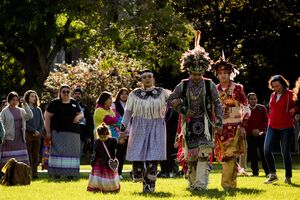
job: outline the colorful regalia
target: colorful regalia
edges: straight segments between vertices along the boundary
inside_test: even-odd
[[[90,173],[89,178],[87,190],[93,192],[119,192],[120,188],[119,177],[118,172],[113,170],[109,167],[108,160],[109,162],[109,157],[102,142],[98,139],[97,139],[94,144],[93,150],[93,154],[95,154],[95,162],[92,166],[91,175]],[[114,138],[109,138],[104,142],[108,150],[111,157],[115,159],[115,151],[117,143],[116,139]]]
[[[222,124],[222,108],[215,84],[210,79],[202,78],[206,70],[210,69],[211,60],[204,48],[200,47],[200,31],[197,31],[195,39],[195,48],[187,51],[182,55],[181,62],[181,69],[189,71],[191,75],[189,79],[182,80],[175,88],[168,101],[168,103],[172,106],[174,101],[180,100],[180,104],[173,108],[181,114],[181,120],[180,129],[183,136],[183,145],[182,143],[184,157],[187,161],[188,169],[189,190],[206,190],[207,188],[210,169],[209,156],[212,151],[214,140],[213,127],[221,128]]]
[[[123,124],[126,128],[131,120],[131,123],[129,133],[127,153],[126,159],[133,162],[133,177],[134,181],[143,181],[143,192],[154,192],[157,172],[157,161],[166,160],[166,124],[164,118],[166,110],[166,102],[169,95],[165,89],[158,87],[153,87],[148,90],[140,88],[133,90],[129,95],[125,108],[122,124]]]

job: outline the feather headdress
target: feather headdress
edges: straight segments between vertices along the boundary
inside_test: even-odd
[[[235,67],[236,65],[233,64],[227,60],[226,61],[224,50],[222,50],[221,58],[212,65],[212,67],[211,71],[213,71],[216,75],[218,71],[224,70],[228,70],[230,73],[230,80],[233,80],[236,76],[237,74],[238,76],[239,72]]]
[[[199,72],[203,74],[207,70],[209,70],[212,63],[212,61],[209,56],[209,55],[205,50],[204,48],[200,46],[201,33],[200,31],[196,31],[194,49],[190,50],[189,50],[183,53],[181,58],[180,60],[181,70],[184,71],[195,72]]]

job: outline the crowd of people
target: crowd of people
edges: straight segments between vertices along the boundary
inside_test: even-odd
[[[237,178],[238,174],[251,175],[246,171],[248,159],[251,164],[252,176],[259,176],[258,160],[260,156],[264,173],[267,178],[264,183],[269,184],[278,181],[273,153],[276,144],[280,142],[281,151],[284,162],[285,172],[285,183],[292,184],[292,170],[291,147],[294,140],[294,132],[299,125],[300,101],[300,77],[296,82],[294,90],[289,90],[289,82],[281,75],[271,76],[268,83],[272,92],[269,103],[269,110],[263,105],[258,103],[258,97],[255,92],[251,92],[246,95],[242,84],[233,81],[238,72],[233,64],[227,61],[223,52],[219,61],[213,62],[204,48],[200,46],[200,32],[196,33],[195,48],[184,53],[181,58],[181,70],[189,72],[189,77],[180,81],[173,91],[156,86],[153,72],[147,69],[142,71],[140,75],[141,87],[130,91],[126,88],[121,88],[113,101],[114,95],[108,91],[104,91],[99,95],[93,115],[87,107],[82,102],[84,88],[78,87],[73,88],[68,85],[62,85],[58,90],[58,96],[49,103],[43,115],[40,105],[38,94],[33,90],[27,91],[21,99],[16,92],[10,92],[7,96],[7,104],[1,109],[0,120],[0,169],[12,158],[30,165],[32,179],[37,179],[41,142],[42,138],[49,139],[51,143],[48,166],[48,175],[58,182],[63,176],[71,180],[80,176],[80,159],[86,145],[92,146],[91,159],[90,163],[92,167],[88,182],[87,190],[94,192],[120,192],[120,179],[123,179],[122,172],[125,159],[132,163],[131,177],[134,182],[142,182],[142,192],[147,193],[154,193],[157,177],[171,177],[172,172],[179,173],[175,163],[179,163],[188,181],[189,190],[207,191],[212,162],[215,158],[222,163],[221,185],[225,190],[237,187]],[[213,72],[219,81],[217,85],[210,79],[202,77],[208,69]],[[161,172],[157,172],[159,163],[161,167]],[[23,107],[18,107],[21,101]]]

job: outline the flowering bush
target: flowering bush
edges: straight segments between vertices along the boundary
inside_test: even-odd
[[[73,89],[79,85],[83,90],[83,102],[93,111],[97,99],[101,92],[105,91],[109,91],[116,97],[118,90],[124,87],[128,88],[130,90],[138,86],[138,72],[140,69],[141,64],[137,61],[121,55],[115,52],[108,52],[108,54],[101,54],[98,59],[92,58],[85,61],[80,61],[74,66],[66,64],[61,64],[52,72],[50,74],[44,84],[44,91],[41,98],[42,103],[47,103],[54,98],[57,97],[58,91],[61,84],[68,84]]]

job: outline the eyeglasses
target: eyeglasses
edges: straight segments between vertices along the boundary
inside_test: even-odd
[[[71,91],[67,91],[65,90],[61,92],[64,94],[69,94],[70,92]]]
[[[143,79],[150,78],[154,77],[151,75],[145,75],[141,77]]]

